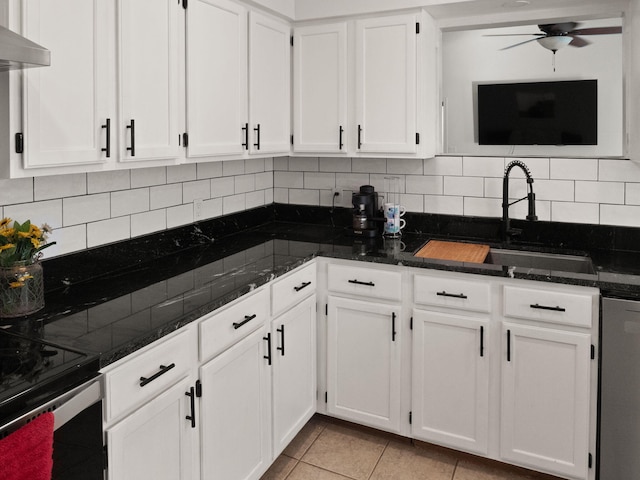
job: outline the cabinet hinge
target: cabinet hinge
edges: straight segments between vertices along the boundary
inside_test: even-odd
[[[593,462],[593,458],[591,453],[589,453],[588,456],[588,468],[592,468]]]
[[[189,136],[186,132],[182,134],[182,139],[183,147],[188,147],[189,141]]]
[[[103,469],[105,472],[108,468],[108,448],[106,444],[103,447]]]
[[[410,317],[410,330],[413,330],[413,317]]]
[[[185,9],[187,9],[188,4],[188,0],[182,0],[182,7]]]
[[[420,135],[417,131],[416,133],[416,144],[419,145],[420,143]]]
[[[420,23],[418,22],[416,22],[416,34],[419,34],[420,32]]]
[[[200,381],[201,380],[196,380],[195,387],[195,391],[197,399],[198,398],[202,397],[202,385]]]
[[[294,38],[292,35],[290,38],[290,44],[293,48],[294,44]]]
[[[21,133],[16,133],[15,136],[15,152],[19,154],[23,153],[24,151],[24,141],[23,134]]]
[[[409,424],[412,424],[412,411],[410,411],[409,414]]]
[[[590,351],[590,357],[592,360],[595,359],[595,347],[592,343]]]
[[[325,392],[325,403],[328,403],[328,392]]]

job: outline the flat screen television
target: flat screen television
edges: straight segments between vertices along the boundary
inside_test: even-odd
[[[478,138],[480,145],[597,145],[597,80],[571,80],[520,83],[478,84],[477,99]]]

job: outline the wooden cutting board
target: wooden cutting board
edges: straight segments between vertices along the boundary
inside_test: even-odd
[[[437,259],[474,263],[483,263],[488,255],[490,249],[489,245],[466,243],[443,241],[435,240],[431,240],[413,255],[417,257]]]

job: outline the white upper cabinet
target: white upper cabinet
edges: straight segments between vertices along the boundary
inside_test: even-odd
[[[220,155],[241,155],[247,148],[248,141],[247,28],[247,10],[240,5],[228,0],[192,0],[187,10],[187,127],[189,136],[188,157],[196,157]]]
[[[24,119],[22,127],[16,125],[12,134],[22,135],[24,147],[24,169],[67,166],[106,162],[107,130],[101,127],[109,122],[114,129],[115,120],[115,86],[111,80],[113,50],[111,41],[113,34],[107,22],[113,10],[106,1],[85,1],[61,0],[54,2],[39,0],[30,0],[24,4],[24,35],[36,43],[46,46],[52,53],[51,67],[27,69],[23,73],[23,113]]]
[[[286,24],[251,10],[249,17],[249,80],[250,142],[249,149],[250,153],[288,153],[290,149],[290,100],[291,96],[290,81],[290,59],[291,55],[290,34],[290,27]]]
[[[417,15],[410,14],[360,20],[355,23],[356,35],[355,56],[356,60],[355,89],[357,136],[357,151],[375,153],[415,153],[417,149],[417,116],[416,112],[417,92],[416,88],[417,64]]]
[[[175,0],[120,0],[118,4],[120,93],[121,103],[121,121],[118,127],[123,138],[121,145],[121,159],[126,161],[175,158],[181,155],[179,121],[183,112],[179,85],[180,81],[179,55],[183,40],[184,30],[179,22],[184,21],[182,5]]]
[[[294,128],[294,144],[293,148],[295,152],[317,152],[346,153],[347,101],[347,23],[340,23],[296,28],[294,38],[293,80],[294,96],[293,124]]]

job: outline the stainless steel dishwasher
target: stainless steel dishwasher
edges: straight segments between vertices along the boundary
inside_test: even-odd
[[[599,480],[640,480],[640,301],[602,298],[601,377],[600,418],[600,447]]]

